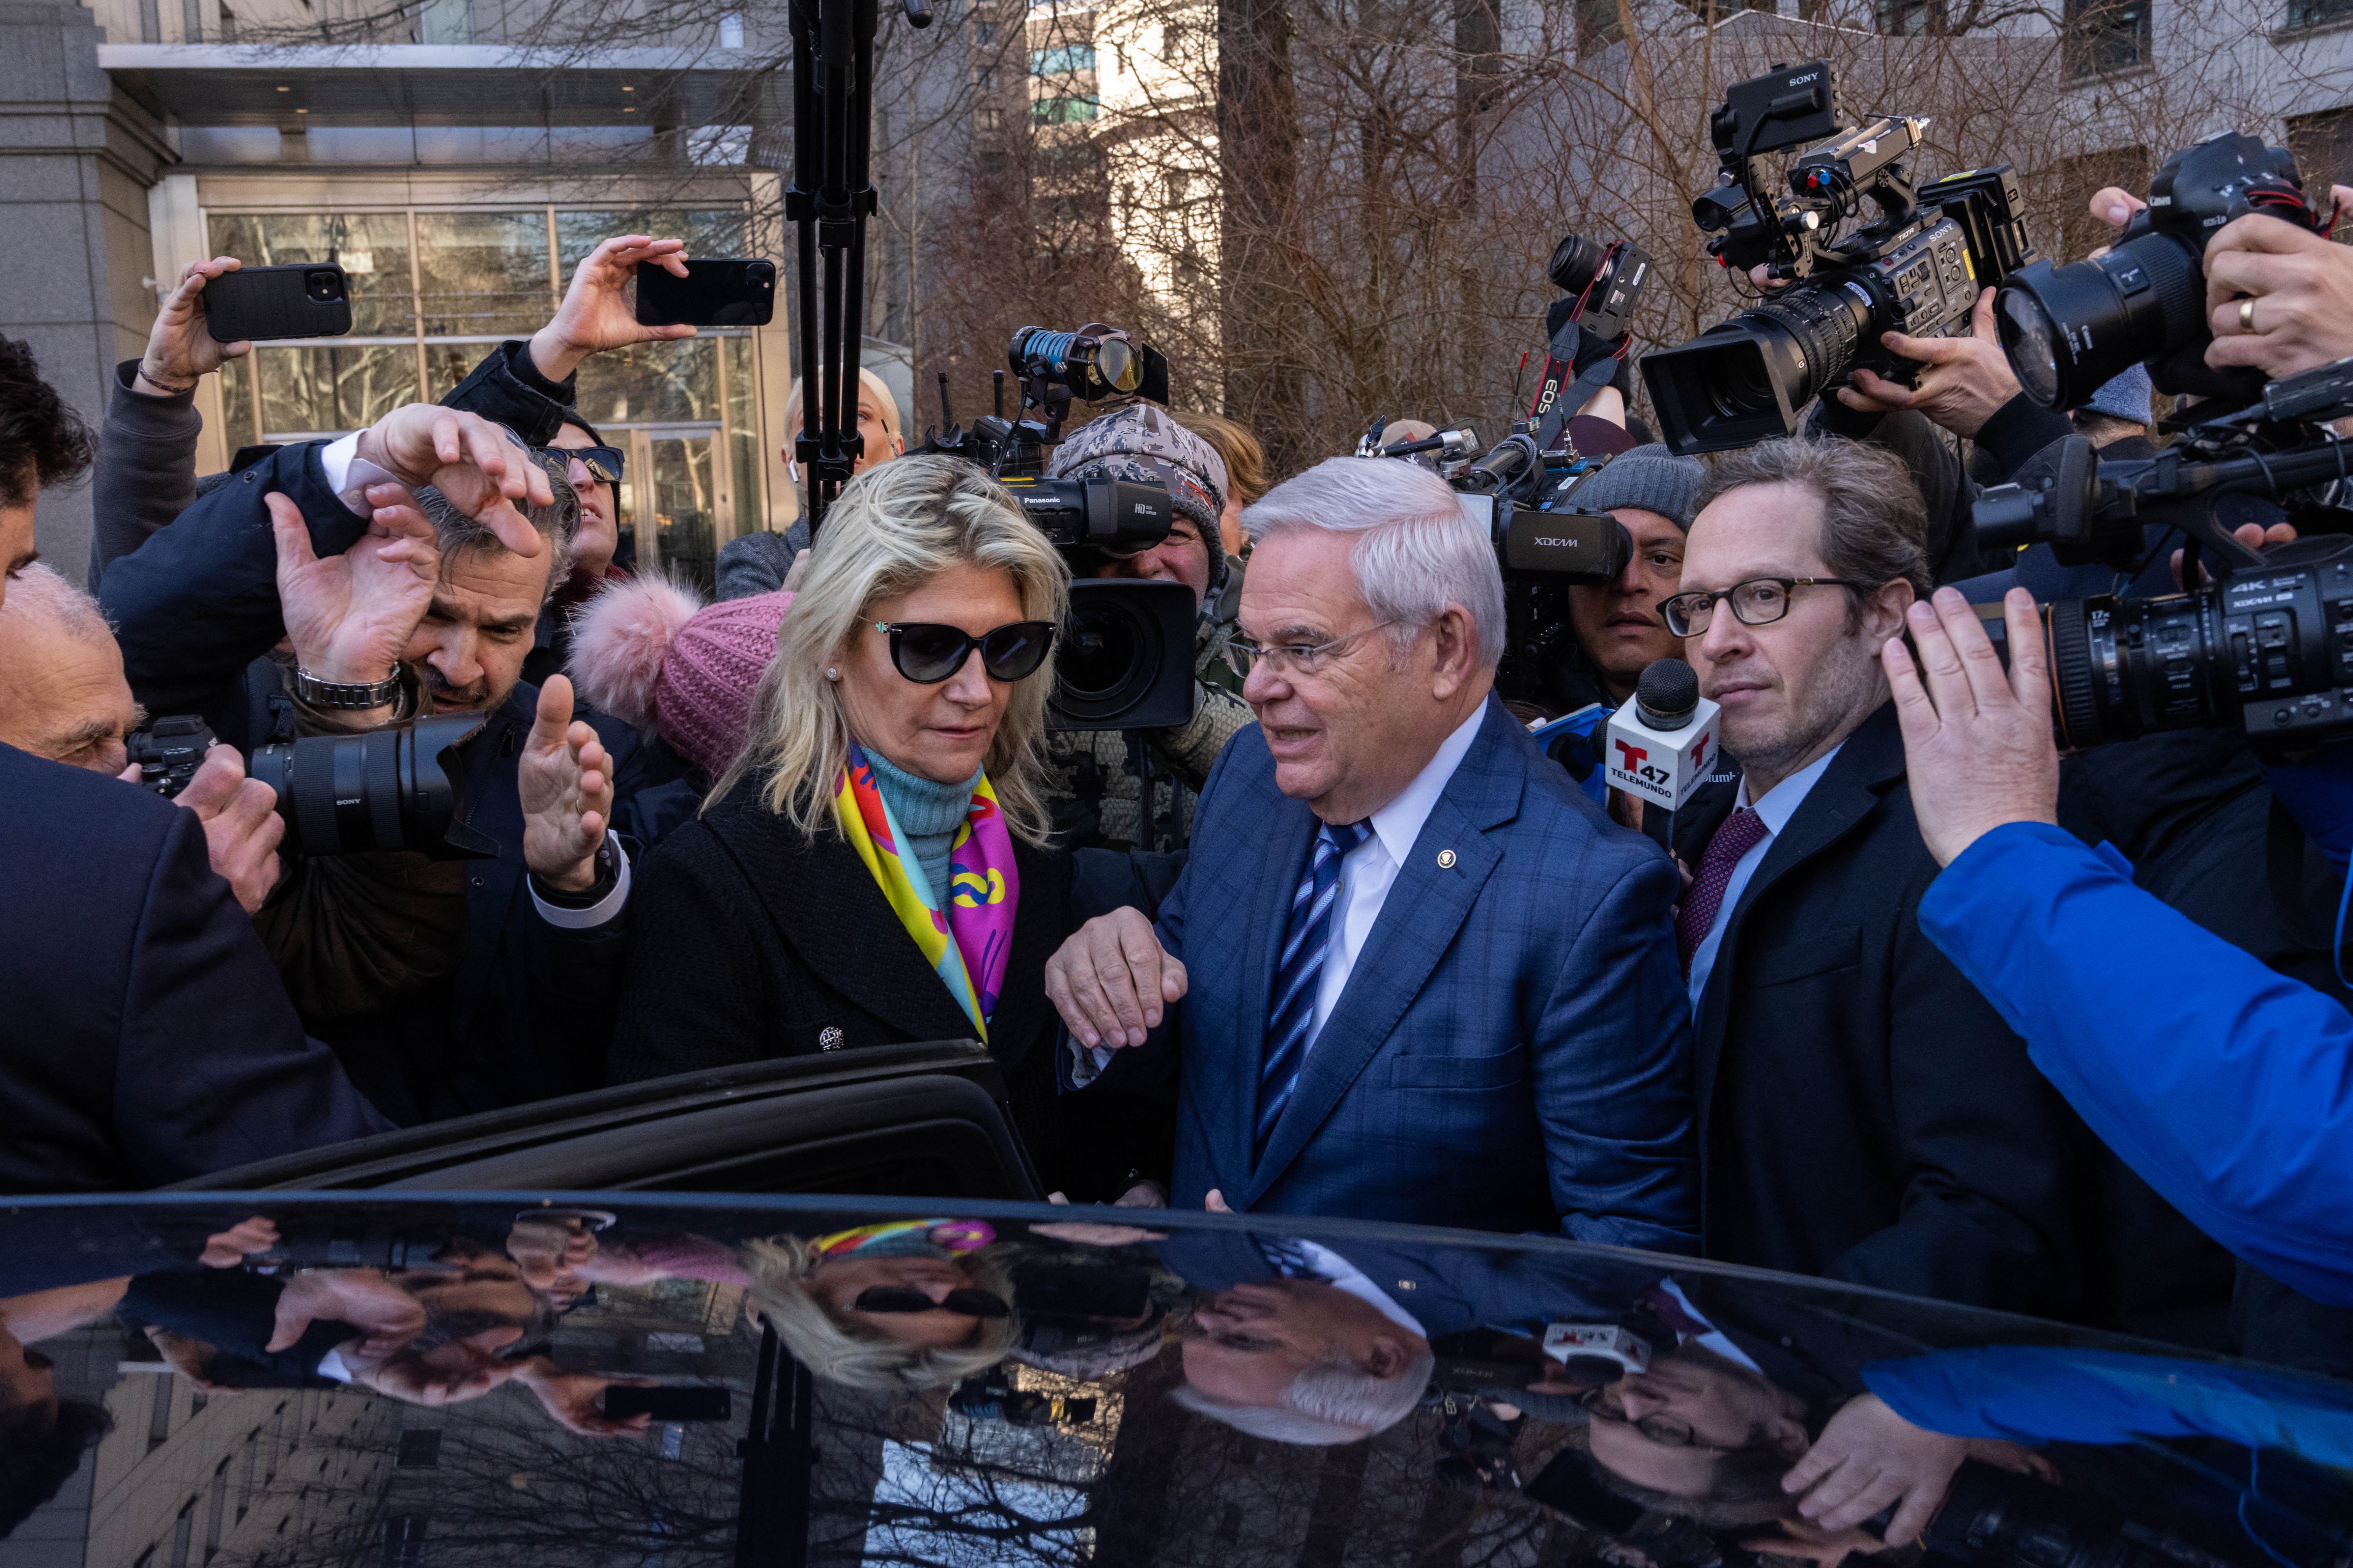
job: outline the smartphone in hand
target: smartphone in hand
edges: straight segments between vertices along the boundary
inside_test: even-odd
[[[339,263],[325,262],[247,268],[211,279],[203,291],[207,333],[218,343],[325,337],[348,334],[353,327],[347,276]]]
[[[689,259],[686,277],[679,278],[655,261],[638,263],[635,320],[642,325],[749,326],[768,324],[774,314],[776,277],[774,264],[762,259]]]
[[[650,1415],[656,1424],[726,1421],[732,1414],[731,1390],[722,1385],[668,1385],[649,1387],[617,1384],[607,1386],[602,1396],[603,1414],[610,1420],[627,1420],[641,1414]]]

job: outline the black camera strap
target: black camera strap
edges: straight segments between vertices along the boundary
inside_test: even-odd
[[[1601,356],[1573,379],[1568,379],[1573,355],[1582,330],[1571,322],[1548,352],[1545,384],[1560,387],[1539,411],[1539,422],[1535,438],[1538,452],[1552,452],[1569,419],[1617,376],[1622,362],[1614,355]]]

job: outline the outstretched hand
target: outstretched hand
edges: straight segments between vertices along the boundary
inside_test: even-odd
[[[614,801],[610,758],[590,725],[574,719],[573,688],[567,677],[556,674],[541,686],[534,723],[520,759],[519,783],[525,817],[524,855],[531,871],[543,881],[567,892],[583,892],[595,882],[595,857],[606,836]]]
[[[1839,1532],[1859,1526],[1887,1507],[1896,1508],[1883,1538],[1886,1547],[1903,1546],[1916,1539],[1945,1499],[1953,1477],[1968,1453],[1966,1440],[1929,1432],[1904,1419],[1875,1394],[1865,1393],[1850,1401],[1832,1416],[1820,1437],[1782,1479],[1782,1490],[1799,1498],[1798,1513],[1825,1531]]]
[[[1906,754],[1909,786],[1922,835],[1939,865],[1948,864],[1986,832],[2016,821],[2055,823],[2060,761],[2051,726],[2048,660],[2041,617],[2028,590],[2013,588],[2003,600],[2010,663],[2006,671],[1970,604],[1949,587],[1909,609],[1909,631],[1918,649],[1918,666],[1900,637],[1884,643],[1881,656],[1894,692]]]
[[[537,557],[548,546],[516,504],[552,505],[554,493],[548,475],[516,435],[478,415],[430,404],[407,404],[396,408],[360,434],[357,453],[411,487],[431,484],[459,512],[489,527],[510,552],[526,558]]]
[[[1852,372],[1852,387],[1840,389],[1837,396],[1847,407],[1869,413],[1915,408],[1932,422],[1964,438],[1974,439],[1990,417],[2021,391],[1999,339],[1993,310],[1994,290],[1980,292],[1972,313],[1968,335],[1918,339],[1894,331],[1883,334],[1882,344],[1892,353],[1924,366],[1915,387],[1907,387],[1863,367]]]
[[[628,235],[605,239],[578,264],[556,315],[530,340],[530,355],[539,373],[556,382],[566,380],[588,355],[644,342],[677,340],[697,335],[692,325],[647,326],[637,322],[626,289],[640,262],[652,261],[681,279],[687,276],[684,241],[674,238],[657,239],[644,235]]]

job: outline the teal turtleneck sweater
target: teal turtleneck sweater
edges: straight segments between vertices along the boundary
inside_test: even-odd
[[[866,753],[875,781],[907,843],[905,847],[920,868],[939,907],[947,907],[950,851],[981,777],[981,769],[961,783],[942,784],[915,775],[897,767],[871,748]]]

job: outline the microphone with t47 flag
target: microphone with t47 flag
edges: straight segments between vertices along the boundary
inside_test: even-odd
[[[1696,673],[1682,660],[1656,660],[1642,672],[1634,699],[1610,717],[1603,756],[1610,786],[1670,811],[1679,810],[1715,767],[1719,706],[1700,695]]]

